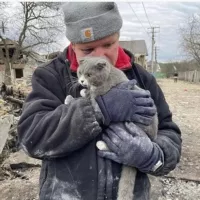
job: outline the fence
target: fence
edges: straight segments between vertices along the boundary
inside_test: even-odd
[[[195,70],[193,71],[179,72],[178,75],[178,79],[183,80],[190,82],[200,83],[200,71]]]

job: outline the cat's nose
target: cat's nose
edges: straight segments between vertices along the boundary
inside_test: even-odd
[[[85,82],[83,81],[85,80],[81,80],[81,83]]]

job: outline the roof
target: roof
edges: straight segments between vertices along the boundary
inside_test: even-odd
[[[148,56],[148,53],[146,44],[145,40],[133,40],[129,41],[119,41],[120,46],[130,51],[134,54],[139,54]]]
[[[15,41],[11,40],[7,38],[5,39],[4,39],[6,44],[10,46],[8,47],[15,47],[19,44]],[[0,40],[0,46],[4,47],[4,43],[3,40]]]
[[[44,63],[48,61],[45,57],[45,56],[39,54],[33,51],[30,51],[28,54],[28,56],[37,61],[40,62]]]
[[[25,50],[21,53],[27,55],[33,59],[39,62],[40,62],[44,63],[48,61],[45,57],[46,56],[41,55],[34,51]],[[4,39],[6,43],[9,47],[10,48],[17,48],[15,47],[19,44],[15,41],[11,40],[7,38],[5,39]],[[0,48],[3,48],[4,47],[4,43],[3,40],[0,40]]]

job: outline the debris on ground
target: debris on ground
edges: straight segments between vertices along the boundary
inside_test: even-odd
[[[183,143],[181,160],[176,169],[164,177],[160,177],[150,176],[152,186],[151,189],[151,200],[196,200],[200,199],[200,175],[199,171],[200,167],[200,139],[199,135],[200,125],[200,119],[199,115],[200,111],[200,84],[193,84],[183,81],[179,81],[176,83],[169,79],[159,79],[158,82],[164,93],[167,101],[173,114],[173,120],[181,127]],[[29,157],[23,152],[19,148],[17,137],[17,123],[20,117],[22,107],[16,102],[3,98],[5,99],[0,99],[0,116],[9,115],[13,115],[13,120],[10,126],[10,128],[7,134],[5,134],[7,138],[0,156],[0,188],[1,200],[38,200],[39,188],[39,176],[41,164],[41,161]],[[12,95],[13,98],[24,101],[23,95]],[[24,83],[20,85],[20,91],[21,89]],[[19,93],[25,93],[24,91]]]

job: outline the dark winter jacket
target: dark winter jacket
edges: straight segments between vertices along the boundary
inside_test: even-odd
[[[23,149],[31,156],[43,160],[40,179],[40,200],[97,200],[98,187],[100,181],[104,186],[105,190],[108,189],[108,180],[101,180],[101,177],[107,177],[111,175],[106,171],[106,163],[112,165],[112,199],[106,198],[110,200],[116,200],[117,190],[122,165],[114,162],[108,162],[104,159],[98,159],[96,144],[97,139],[101,137],[101,128],[95,118],[95,114],[89,102],[80,98],[78,104],[74,105],[73,103],[68,106],[64,104],[65,97],[70,94],[74,97],[79,97],[80,88],[77,84],[73,84],[75,73],[71,73],[69,67],[69,63],[66,59],[66,49],[61,55],[45,65],[36,69],[33,75],[32,82],[32,91],[27,98],[23,108],[23,111],[18,126],[18,130],[19,140]],[[164,165],[155,172],[150,174],[157,176],[165,175],[175,168],[180,159],[181,149],[181,134],[179,129],[176,124],[172,121],[172,115],[166,102],[163,94],[154,77],[140,66],[132,62],[132,68],[124,71],[129,79],[136,79],[139,86],[150,91],[157,107],[159,122],[158,138],[156,142],[164,152]],[[135,196],[133,200],[148,200],[150,185],[147,175],[138,171],[136,179],[136,185],[134,191]],[[98,198],[101,199],[106,199],[105,195]],[[79,108],[84,104],[85,110]],[[133,55],[126,51],[132,59]]]

